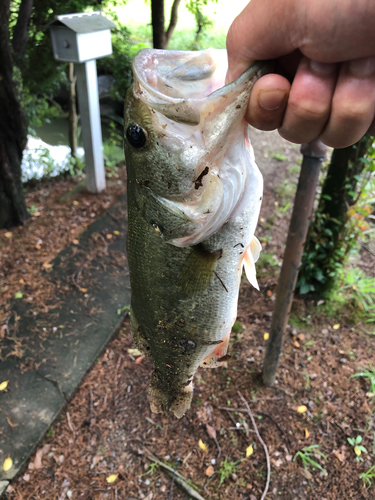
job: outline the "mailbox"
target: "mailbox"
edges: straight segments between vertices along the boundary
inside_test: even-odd
[[[93,59],[104,57],[112,54],[111,36],[110,29],[115,27],[115,24],[96,11],[97,12],[62,15],[58,15],[54,21],[49,24],[50,28],[55,59],[59,61],[67,61],[77,63],[81,63]]]
[[[55,60],[76,63],[78,99],[80,107],[82,137],[85,153],[86,186],[91,193],[99,193],[105,189],[105,173],[102,148],[102,139],[96,65],[96,59],[112,54],[111,36],[110,29],[116,25],[98,12],[61,15],[56,16],[55,20],[48,25],[50,29]]]

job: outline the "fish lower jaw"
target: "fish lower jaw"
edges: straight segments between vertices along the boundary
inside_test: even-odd
[[[175,393],[166,392],[161,389],[154,386],[152,379],[148,391],[148,395],[151,411],[154,413],[162,413],[166,414],[170,411],[178,418],[183,417],[186,412],[190,407],[193,393],[193,387],[192,383],[184,387]]]

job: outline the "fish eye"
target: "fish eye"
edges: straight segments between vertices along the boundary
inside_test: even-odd
[[[129,143],[134,147],[138,149],[143,147],[146,143],[146,135],[144,131],[140,126],[135,124],[136,125],[130,125],[127,130],[126,132],[126,136]]]

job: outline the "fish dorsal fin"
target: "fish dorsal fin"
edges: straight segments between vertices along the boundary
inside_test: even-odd
[[[244,254],[243,263],[245,270],[246,276],[248,280],[255,288],[259,290],[259,286],[257,281],[255,263],[258,259],[262,248],[260,242],[254,235],[249,245]]]

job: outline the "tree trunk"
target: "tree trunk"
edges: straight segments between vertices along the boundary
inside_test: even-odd
[[[165,49],[166,43],[165,27],[164,4],[164,0],[151,0],[151,18],[153,33],[153,47],[156,49]]]
[[[359,142],[350,147],[334,150],[323,186],[315,219],[310,227],[301,267],[299,273],[298,286],[301,294],[311,291],[321,294],[330,288],[335,281],[337,270],[345,259],[347,251],[343,242],[342,237],[346,224],[348,208],[356,203],[355,193],[360,175],[364,167],[363,158],[373,140],[370,136],[364,136]]]
[[[16,64],[19,65],[23,57],[26,47],[28,35],[28,30],[33,3],[33,0],[22,0],[19,10],[16,24],[13,31],[12,45],[13,47],[13,54]],[[7,4],[7,0],[0,0],[5,2]]]
[[[178,18],[178,8],[181,0],[174,0],[171,10],[170,22],[167,30],[165,36],[166,40],[165,41],[165,48],[167,48],[172,35],[177,24]]]
[[[9,6],[10,0],[0,0],[0,7],[0,228],[8,228],[12,226],[22,224],[28,217],[21,181],[21,169],[22,153],[27,141],[27,132],[25,116],[20,103],[18,83],[14,77],[14,71],[12,53],[9,34]]]
[[[68,66],[69,93],[69,114],[68,118],[69,122],[69,143],[71,150],[71,156],[75,158],[77,150],[77,132],[78,118],[76,104],[76,77],[74,74],[74,63],[70,62]]]

